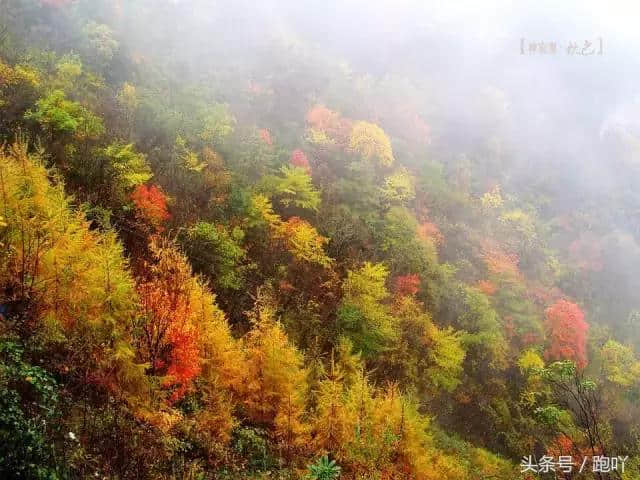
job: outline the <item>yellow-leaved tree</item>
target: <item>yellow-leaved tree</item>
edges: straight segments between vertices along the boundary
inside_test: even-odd
[[[353,127],[350,139],[350,149],[364,158],[364,159],[377,161],[381,166],[388,167],[392,165],[394,161],[394,157],[390,140],[382,128],[375,124],[363,121],[357,121]]]
[[[269,198],[261,194],[254,194],[251,199],[251,208],[248,223],[250,227],[260,227],[266,229],[273,238],[279,242],[285,250],[289,252],[296,261],[303,263],[315,264],[324,267],[330,267],[334,261],[326,255],[325,248],[329,239],[320,235],[313,225],[300,217],[294,216],[285,221],[273,211],[273,206]]]
[[[352,442],[356,433],[357,417],[354,404],[347,404],[348,394],[348,385],[340,364],[332,361],[325,377],[319,382],[313,424],[314,450],[321,453],[330,453],[336,458],[342,461],[347,458],[347,445]]]
[[[307,373],[303,366],[303,356],[289,340],[282,326],[276,319],[275,306],[269,293],[263,288],[259,293],[254,309],[250,314],[253,327],[245,338],[246,372],[243,394],[243,404],[247,415],[252,422],[265,426],[270,430],[281,450],[281,454],[288,460],[308,448],[308,426],[304,421],[306,397],[306,381]]]
[[[52,369],[59,371],[72,382],[100,385],[136,403],[147,389],[143,365],[136,362],[131,340],[131,328],[137,305],[135,289],[119,244],[114,234],[91,231],[82,212],[73,211],[61,183],[48,181],[50,175],[38,154],[29,155],[27,142],[20,140],[0,151],[0,278],[0,286],[4,308],[2,319],[6,329],[22,336],[34,336],[40,342]]]
[[[453,458],[436,447],[430,435],[428,418],[419,413],[416,403],[404,395],[393,384],[383,389],[375,389],[362,369],[358,379],[349,383],[343,381],[340,369],[333,366],[324,380],[320,383],[312,430],[315,451],[330,455],[337,460],[347,478],[392,478],[412,480],[466,479],[465,469]]]

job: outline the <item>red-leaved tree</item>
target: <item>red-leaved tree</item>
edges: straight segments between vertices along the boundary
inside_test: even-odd
[[[149,266],[149,278],[140,282],[137,287],[142,315],[141,323],[140,354],[150,364],[150,374],[163,377],[163,387],[173,390],[169,400],[173,402],[179,399],[187,392],[195,378],[201,371],[200,333],[193,321],[194,309],[192,302],[194,282],[188,263],[176,249],[168,245],[158,245],[152,242],[151,247],[156,263]]]
[[[394,278],[394,292],[399,296],[403,296],[414,295],[418,292],[420,285],[420,277],[416,274],[410,274],[406,275],[400,275]]]
[[[143,184],[137,186],[131,196],[132,201],[135,205],[137,213],[143,219],[147,221],[160,230],[161,223],[169,219],[170,215],[167,208],[167,197],[159,188],[154,185],[148,187]]]
[[[302,168],[309,173],[311,173],[311,169],[308,158],[302,149],[297,149],[291,152],[290,163],[294,166]]]
[[[545,324],[548,338],[550,343],[545,353],[546,358],[552,360],[573,360],[579,368],[583,368],[587,365],[586,350],[586,338],[588,329],[588,325],[584,319],[584,314],[578,305],[566,300],[558,300],[546,310],[545,315],[546,319]]]
[[[266,144],[272,147],[273,143],[273,142],[270,131],[267,129],[260,129],[258,133],[262,141]]]

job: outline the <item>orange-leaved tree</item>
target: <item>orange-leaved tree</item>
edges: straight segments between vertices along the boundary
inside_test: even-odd
[[[588,325],[584,319],[584,314],[578,305],[567,300],[562,299],[557,301],[545,311],[545,315],[546,319],[545,324],[550,343],[545,353],[546,358],[554,360],[571,360],[575,362],[578,367],[583,368],[587,365],[586,348],[586,338],[588,329]]]
[[[420,279],[418,274],[409,274],[407,275],[400,275],[395,277],[393,282],[394,284],[394,293],[398,296],[416,295],[419,290],[420,286]]]
[[[143,184],[139,184],[130,196],[135,206],[137,215],[143,220],[148,222],[158,231],[162,230],[162,223],[171,218],[167,206],[167,197],[157,186],[153,185],[148,187]]]
[[[150,245],[155,261],[148,266],[148,276],[137,283],[142,315],[139,338],[140,354],[149,364],[149,374],[162,377],[162,385],[171,391],[170,402],[179,400],[194,387],[193,382],[199,376],[205,376],[222,388],[232,390],[240,383],[241,356],[223,314],[215,304],[213,296],[199,278],[194,276],[185,257],[174,245],[154,239]]]

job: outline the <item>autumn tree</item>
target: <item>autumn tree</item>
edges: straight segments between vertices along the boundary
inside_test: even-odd
[[[300,352],[289,341],[281,325],[276,319],[275,306],[268,293],[263,288],[251,316],[253,326],[245,341],[245,352],[247,361],[243,392],[243,403],[249,418],[253,421],[269,427],[285,458],[290,460],[295,453],[305,450],[308,439],[308,430],[304,420],[305,399],[307,394],[305,384],[306,374]]]
[[[332,259],[326,255],[325,249],[328,239],[318,233],[316,229],[307,221],[297,216],[291,217],[284,222],[279,215],[274,212],[272,203],[267,196],[260,194],[254,194],[251,198],[251,203],[249,209],[248,223],[250,227],[258,228],[270,235],[291,254],[296,261],[309,263],[327,267],[332,264]]]
[[[4,327],[21,335],[41,335],[43,354],[50,355],[48,368],[62,372],[71,384],[86,384],[90,381],[139,404],[146,383],[143,374],[144,366],[136,362],[131,335],[131,327],[135,313],[135,288],[120,246],[112,232],[102,233],[91,231],[82,213],[73,211],[62,184],[49,184],[49,172],[44,168],[42,159],[28,154],[27,143],[17,142],[0,153],[0,209],[3,217],[0,237],[3,245],[0,278],[2,285],[4,313],[1,319]]]
[[[359,121],[354,124],[350,139],[350,149],[365,159],[375,161],[381,166],[388,167],[393,164],[394,159],[390,140],[382,129],[377,125],[363,121]]]
[[[115,142],[105,147],[104,152],[109,167],[115,175],[119,184],[125,189],[130,189],[146,182],[151,179],[152,173],[145,155],[135,150],[133,144],[124,144]]]
[[[311,176],[304,168],[296,166],[292,167],[286,165],[281,168],[281,175],[277,176],[268,175],[263,178],[259,189],[266,195],[286,207],[293,206],[313,211],[317,210],[320,203],[320,197],[319,193],[312,183]]]
[[[178,389],[174,399],[181,397],[200,371],[199,332],[190,320],[193,313],[193,306],[190,301],[190,288],[193,281],[189,267],[179,252],[169,246],[152,244],[155,263],[149,266],[149,279],[139,282],[138,289],[142,312],[141,325],[140,352],[145,361],[149,363],[150,374],[155,375],[163,374],[169,377],[166,381],[167,386],[177,385]]]
[[[436,245],[440,245],[444,242],[444,238],[439,228],[435,223],[428,221],[424,221],[418,225],[418,236],[425,241],[429,241]]]
[[[263,129],[259,129],[258,133],[260,138],[265,145],[272,146],[273,142],[271,134],[269,130],[265,128],[261,128]]]
[[[147,222],[157,230],[162,230],[162,223],[169,219],[170,215],[167,208],[167,196],[155,185],[147,186],[140,183],[130,196],[135,206],[137,215],[143,220]]]
[[[375,364],[384,378],[393,379],[403,386],[416,386],[419,392],[434,396],[443,391],[451,392],[460,384],[463,371],[463,362],[465,357],[464,332],[456,332],[450,327],[442,329],[435,325],[431,317],[411,294],[402,295],[397,292],[393,305],[393,314],[397,324],[397,336],[391,344],[384,357],[377,360]]]
[[[345,474],[360,478],[378,474],[394,478],[432,480],[446,478],[461,478],[463,471],[454,459],[436,448],[428,433],[428,419],[418,412],[415,402],[405,396],[393,385],[383,389],[377,389],[372,386],[364,373],[360,372],[360,378],[348,387],[340,383],[340,372],[334,369],[322,384],[317,415],[314,420],[314,431],[320,452],[328,452],[337,460]]]
[[[348,404],[348,386],[345,380],[345,376],[339,364],[332,359],[329,368],[324,378],[320,381],[316,395],[316,407],[312,424],[314,440],[314,448],[321,452],[330,453],[341,461],[347,458],[347,445],[352,442],[356,431],[357,417],[354,404]]]
[[[589,326],[584,319],[584,314],[578,305],[567,300],[561,299],[547,309],[545,313],[545,325],[549,341],[549,345],[545,353],[546,358],[553,360],[571,360],[575,361],[579,368],[583,368],[587,365],[586,350],[586,337]]]
[[[348,147],[352,126],[352,121],[346,118],[342,117],[339,113],[332,110],[323,105],[314,105],[307,113],[305,118],[308,126],[306,137],[311,144],[324,147],[336,146],[342,148]]]
[[[241,357],[230,333],[223,314],[215,304],[213,296],[198,278],[194,277],[186,259],[173,245],[154,240],[151,245],[154,260],[148,267],[148,274],[137,283],[141,309],[139,345],[139,353],[149,365],[149,375],[161,377],[163,387],[171,392],[169,400],[174,403],[194,388],[194,380],[198,377],[203,377],[222,390],[220,394],[239,388]],[[232,425],[232,421],[226,420],[226,426]],[[212,397],[218,402],[222,401],[220,397]],[[227,404],[227,416],[231,415]]]
[[[11,126],[19,126],[24,117],[25,112],[32,106],[38,96],[38,91],[42,84],[42,74],[40,70],[31,65],[24,64],[20,64],[13,66],[4,62],[0,57],[0,110],[2,114],[0,117],[0,126],[5,135],[9,135]]]
[[[287,249],[293,256],[296,260],[314,263],[323,266],[328,266],[333,262],[326,254],[324,249],[329,239],[319,234],[311,224],[304,220],[298,217],[292,217],[281,224],[275,233],[276,237],[285,243]]]
[[[416,274],[411,274],[407,275],[400,275],[395,277],[393,282],[394,286],[394,293],[399,296],[414,295],[418,292],[420,285],[420,277]]]
[[[103,200],[110,205],[123,205],[131,194],[134,188],[149,181],[153,175],[145,155],[137,151],[133,144],[125,144],[116,141],[103,148],[94,150],[95,162],[76,162],[76,175],[74,175],[74,181],[79,184],[92,186],[90,198]]]
[[[492,246],[485,246],[483,250],[482,257],[486,265],[489,272],[494,275],[501,275],[519,278],[521,274],[519,267],[519,258],[517,254],[507,252],[498,247]]]
[[[507,351],[505,339],[505,333],[497,313],[486,296],[474,288],[464,287],[456,292],[462,297],[463,304],[457,318],[456,326],[467,333],[465,337],[465,343],[468,349],[467,361],[472,362],[474,374],[486,378],[490,373],[504,369],[507,365]]]
[[[130,140],[133,133],[136,112],[140,104],[140,99],[136,86],[130,83],[125,82],[116,95],[116,103],[120,109],[124,124],[123,128],[123,132],[126,139]]]
[[[382,197],[389,205],[405,205],[415,198],[415,181],[406,168],[401,168],[385,178],[382,188]]]
[[[290,160],[290,164],[294,166],[294,167],[298,167],[304,169],[309,175],[311,172],[311,167],[307,156],[304,151],[300,149],[297,149],[291,152]]]
[[[640,378],[640,362],[636,359],[633,349],[628,345],[624,345],[614,340],[610,339],[601,348],[599,354],[602,365],[601,369],[605,379],[612,384],[623,387],[629,387],[635,384]]]

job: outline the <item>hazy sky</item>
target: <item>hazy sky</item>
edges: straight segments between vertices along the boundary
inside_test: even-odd
[[[431,119],[439,132],[446,136],[446,148],[454,152],[459,145],[462,150],[472,141],[498,133],[526,163],[573,165],[586,184],[595,179],[594,187],[607,183],[610,153],[602,140],[613,127],[640,138],[639,82],[640,78],[640,4],[627,1],[484,1],[426,2],[422,0],[310,0],[301,2],[288,0],[218,4],[201,0],[177,1],[178,13],[172,13],[179,35],[170,53],[193,56],[196,69],[206,56],[214,69],[221,55],[227,55],[237,64],[261,62],[260,55],[250,56],[266,42],[263,37],[277,32],[289,39],[301,38],[304,45],[314,45],[323,53],[348,64],[355,74],[367,74],[379,79],[392,75],[411,79],[434,104],[424,107],[439,116]],[[166,41],[164,30],[146,40],[153,44]],[[544,43],[546,52],[530,51],[530,44]],[[144,32],[133,43],[138,46],[145,38]],[[583,50],[594,50],[594,55],[580,55]],[[552,42],[557,50],[550,52]],[[191,44],[184,39],[190,34]]]

